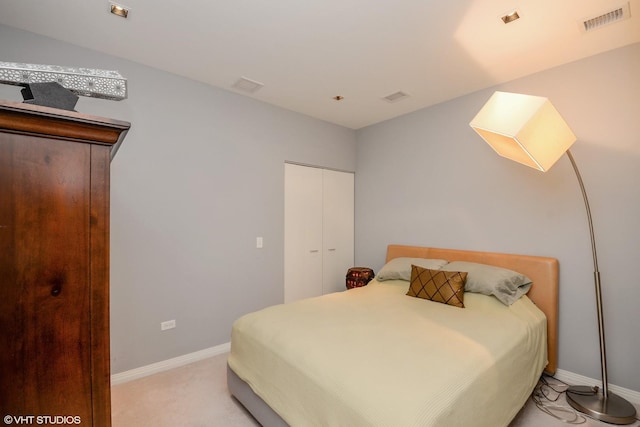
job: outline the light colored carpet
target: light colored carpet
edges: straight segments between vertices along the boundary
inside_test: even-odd
[[[226,384],[226,365],[228,352],[195,363],[112,387],[112,427],[255,427],[259,425],[237,401],[230,396]],[[530,399],[509,427],[557,427],[570,425],[541,412]],[[589,419],[581,427],[599,427],[612,425]],[[568,407],[563,395],[557,404]],[[631,426],[640,427],[640,421]],[[560,413],[564,417],[569,417],[567,413]]]
[[[240,404],[228,392],[226,381],[226,366],[228,353],[220,355],[171,370],[163,372],[112,387],[112,427],[119,427],[246,427],[260,426]]]

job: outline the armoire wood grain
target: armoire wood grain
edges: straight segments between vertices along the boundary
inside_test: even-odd
[[[60,424],[54,417],[71,417],[84,426],[110,426],[109,287],[109,187],[110,161],[130,127],[130,123],[44,107],[0,100],[0,293],[0,416],[34,417],[31,422],[39,425]]]

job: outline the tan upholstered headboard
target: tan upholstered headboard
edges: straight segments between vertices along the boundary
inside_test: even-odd
[[[544,371],[550,374],[554,374],[557,368],[557,349],[559,264],[557,258],[485,252],[435,248],[395,245],[388,245],[386,261],[399,257],[435,258],[451,261],[459,260],[487,264],[510,269],[526,275],[534,282],[527,295],[547,317],[547,336],[548,358],[549,362]]]

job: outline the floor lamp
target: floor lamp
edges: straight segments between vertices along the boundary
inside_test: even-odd
[[[572,165],[580,187],[586,209],[591,241],[594,269],[594,276],[599,335],[602,382],[603,388],[584,386],[570,386],[567,391],[567,401],[575,409],[601,421],[616,424],[630,424],[635,422],[636,408],[623,398],[610,392],[608,388],[606,357],[600,274],[598,270],[596,247],[590,208],[582,179],[574,159],[569,150],[576,138],[569,127],[547,98],[513,93],[495,92],[471,122],[471,126],[499,155],[542,171],[547,171],[565,152]]]

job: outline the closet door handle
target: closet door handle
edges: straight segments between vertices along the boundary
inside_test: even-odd
[[[320,251],[316,249],[315,249],[314,250],[310,250],[310,253],[316,253]]]
[[[329,249],[327,250],[329,251],[336,251],[336,248],[331,248]]]

